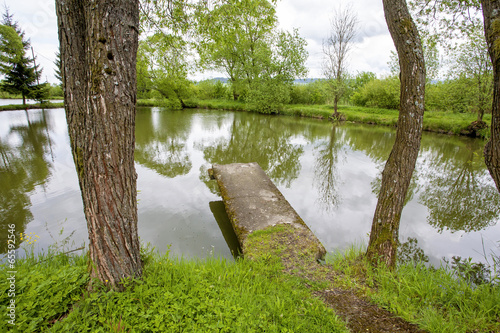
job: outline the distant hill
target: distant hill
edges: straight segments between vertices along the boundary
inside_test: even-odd
[[[298,79],[294,80],[294,83],[297,84],[306,84],[319,80],[324,80],[320,78],[307,78],[305,79]],[[224,83],[228,83],[229,79],[224,77],[214,77],[216,78],[208,79],[215,82],[217,82],[218,81]]]

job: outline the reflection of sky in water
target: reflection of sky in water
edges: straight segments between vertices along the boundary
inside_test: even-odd
[[[394,131],[390,129],[355,125],[339,126],[332,133],[332,125],[326,122],[288,117],[269,117],[252,114],[208,111],[168,111],[140,109],[137,119],[137,152],[139,234],[143,243],[149,243],[160,252],[170,251],[176,255],[188,257],[204,257],[212,255],[230,258],[231,254],[208,204],[221,199],[205,173],[211,164],[221,161],[257,158],[267,165],[281,191],[329,251],[346,248],[353,243],[366,244],[377,199],[373,192],[392,143]],[[455,154],[460,150],[481,153],[482,148],[473,141],[424,133],[423,149],[417,167],[418,179],[414,181],[412,200],[405,207],[401,220],[400,239],[404,242],[409,237],[417,237],[419,245],[435,264],[441,257],[457,255],[482,260],[482,241],[487,251],[496,249],[500,235],[500,226],[492,221],[487,229],[468,233],[458,230],[453,232],[445,228],[439,234],[437,228],[429,223],[430,210],[423,203],[423,194],[440,195],[439,191],[432,191],[429,180],[443,181],[448,173],[461,175],[462,164],[483,188],[492,186],[492,179],[484,179],[484,166],[469,163],[468,157],[446,155],[451,151]],[[45,151],[45,159],[50,166],[50,175],[29,193],[29,208],[34,218],[20,232],[34,233],[40,236],[39,249],[48,247],[55,240],[59,242],[73,232],[72,239],[74,245],[68,244],[67,249],[75,248],[88,239],[78,184],[69,144],[64,111],[60,109],[46,111],[50,146]],[[22,142],[17,134],[9,133],[12,126],[28,126],[25,111],[0,112],[0,139],[18,153]],[[28,115],[33,122],[40,118],[41,111],[31,110]],[[335,199],[338,205],[326,207],[323,195],[329,195],[329,200]],[[319,160],[324,164],[321,172],[332,172],[333,177],[319,173]],[[486,198],[478,203],[498,202],[497,193],[494,199]],[[336,182],[329,186],[321,181],[328,178]],[[164,164],[169,161],[176,164],[166,170]],[[437,170],[433,176],[428,169]]]

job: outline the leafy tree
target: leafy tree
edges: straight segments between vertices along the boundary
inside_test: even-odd
[[[144,36],[139,45],[137,68],[138,84],[138,91],[140,95],[144,95],[151,90],[155,90],[163,97],[173,100],[183,107],[185,99],[189,97],[189,87],[190,83],[187,78],[190,66],[188,59],[191,58],[191,54],[188,39],[192,19],[190,14],[191,6],[184,0],[146,0],[141,2],[141,31]]]
[[[166,35],[160,32],[149,37],[140,43],[139,56],[140,62],[136,65],[141,75],[139,80],[140,88],[144,90],[148,87],[157,91],[165,98],[179,101],[182,106],[184,106],[183,100],[189,97],[188,89],[191,82],[187,79],[188,67],[186,60],[188,56],[185,44],[182,38],[175,38],[176,40],[172,40],[172,36]],[[175,47],[171,46],[175,43]]]
[[[268,59],[266,59],[260,73],[252,82],[249,86],[249,91],[247,101],[255,106],[260,112],[272,113],[277,111],[290,102],[290,94],[294,79],[298,76],[304,75],[307,71],[304,65],[307,55],[305,48],[305,41],[298,35],[298,31],[294,29],[293,33],[283,31],[274,36],[272,51]]]
[[[232,87],[234,100],[245,93],[248,88],[258,76],[264,63],[269,59],[271,52],[268,41],[277,23],[276,11],[274,5],[275,1],[271,2],[267,0],[217,0],[212,3],[200,2],[196,9],[196,48],[200,57],[199,64],[204,68],[224,71],[229,78]]]
[[[427,30],[445,40],[450,36],[468,36],[473,29],[483,23],[484,25],[484,32],[490,58],[493,68],[493,90],[491,136],[485,147],[484,155],[486,164],[495,183],[498,191],[500,191],[500,93],[500,48],[497,43],[500,38],[500,1],[494,0],[467,0],[461,1],[433,0],[423,2],[414,0],[410,3],[417,11],[424,26],[430,27]],[[434,16],[433,20],[428,19],[430,15]]]
[[[462,78],[470,82],[466,89],[460,91],[463,94],[472,93],[473,97],[469,99],[469,104],[477,113],[477,122],[483,122],[483,116],[485,112],[491,110],[493,82],[492,81],[493,77],[491,61],[488,56],[486,43],[484,35],[479,27],[476,27],[471,33],[463,44],[457,47],[450,75],[460,79]]]
[[[23,43],[22,39],[13,27],[5,25],[0,25],[0,72],[4,74],[9,71],[12,63],[18,60],[23,51]]]
[[[232,90],[233,99],[243,98],[263,111],[274,112],[284,104],[289,102],[289,95],[293,79],[306,73],[304,63],[307,57],[305,49],[305,41],[298,34],[297,30],[290,32],[278,31],[275,6],[276,1],[260,0],[218,0],[210,4],[201,1],[196,8],[196,46],[200,59],[199,64],[204,68],[224,71],[229,78]]]
[[[338,103],[346,90],[346,80],[348,56],[357,33],[358,25],[358,19],[352,8],[349,7],[343,10],[340,9],[334,12],[334,16],[331,20],[330,34],[323,42],[323,52],[325,56],[324,69],[324,74],[331,87],[334,101],[334,112],[331,117],[339,119],[338,107]]]
[[[395,76],[390,76],[383,79],[374,79],[369,81],[361,87],[352,95],[351,100],[355,105],[373,107],[392,109],[398,109],[400,102],[399,98],[400,86],[399,79]]]

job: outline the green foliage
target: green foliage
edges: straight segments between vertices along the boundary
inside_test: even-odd
[[[199,65],[203,68],[224,71],[229,78],[233,99],[248,100],[260,109],[275,110],[288,100],[288,92],[286,88],[297,76],[302,76],[307,72],[304,64],[307,57],[305,49],[305,40],[299,36],[297,30],[290,32],[278,30],[275,6],[275,1],[259,0],[233,0],[225,1],[219,0],[212,3],[200,2],[196,8],[196,49],[200,58]],[[281,99],[274,105],[263,105],[277,97]],[[266,90],[275,84],[279,86],[271,91]],[[278,96],[276,92],[285,92],[285,96]]]
[[[316,80],[306,84],[297,84],[293,85],[290,94],[290,104],[326,104],[330,96],[327,83],[323,80]]]
[[[255,82],[250,90],[246,99],[248,104],[249,104],[256,110],[261,113],[271,114],[272,113],[277,113],[283,110],[284,106],[290,102],[290,92],[291,88],[289,84],[284,83],[277,79],[269,79]]]
[[[199,82],[195,85],[194,90],[195,94],[198,99],[206,100],[213,99],[228,99],[230,93],[227,85],[218,80],[204,80]]]
[[[397,77],[392,76],[384,79],[377,79],[369,81],[356,92],[352,95],[351,100],[355,105],[362,106],[382,108],[393,109],[398,109],[399,105],[400,83]]]
[[[4,74],[8,73],[10,69],[12,63],[18,61],[23,52],[23,42],[21,37],[16,31],[13,27],[6,25],[0,25],[0,72]]]
[[[46,86],[37,84],[42,72],[38,65],[34,66],[35,59],[31,59],[26,53],[30,47],[29,41],[24,39],[24,33],[13,20],[7,9],[3,16],[2,40],[0,52],[2,55],[0,63],[0,71],[6,76],[1,84],[1,89],[10,93],[21,94],[23,99],[23,105],[26,98],[31,98],[40,101],[47,98],[48,91]],[[17,37],[13,36],[15,31]]]
[[[48,92],[49,97],[53,98],[54,97],[58,97],[62,98],[63,97],[63,93],[62,86],[58,84],[51,84],[49,90],[49,94]]]
[[[50,252],[36,256],[30,254],[24,259],[17,259],[15,269],[15,295],[16,315],[14,332],[32,332],[47,329],[52,321],[56,320],[69,311],[75,302],[80,300],[89,278],[86,272],[86,256],[80,256],[70,257],[66,255]],[[2,327],[7,328],[6,320],[7,307],[12,299],[7,292],[10,288],[10,282],[7,278],[13,276],[7,272],[12,271],[4,263],[0,268],[0,306],[0,310],[4,315]]]
[[[185,0],[146,0],[141,3],[141,30],[143,37],[139,44],[137,63],[137,85],[139,98],[152,98],[157,97],[151,92],[156,91],[164,98],[174,101],[182,105],[185,99],[191,98],[190,82],[187,78],[190,65],[188,60],[191,55],[187,35],[191,22],[189,13],[190,7]]]

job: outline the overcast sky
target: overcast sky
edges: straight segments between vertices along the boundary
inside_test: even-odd
[[[280,26],[285,29],[298,28],[301,36],[307,40],[307,49],[309,53],[307,64],[309,71],[308,77],[313,78],[321,77],[322,51],[322,40],[327,37],[330,23],[330,19],[335,8],[351,5],[357,14],[360,22],[357,41],[351,53],[349,70],[353,73],[360,71],[371,71],[383,76],[389,72],[387,64],[389,60],[390,52],[394,47],[385,23],[382,5],[382,1],[366,0],[349,1],[331,0],[281,0],[278,5],[277,10]],[[58,49],[57,21],[55,10],[54,0],[6,0],[5,3],[30,39],[39,63],[43,69],[43,80],[47,79],[51,83],[57,82],[54,76],[54,64],[55,54]],[[209,73],[204,76],[213,76],[217,73]],[[198,73],[195,78],[202,78]]]

